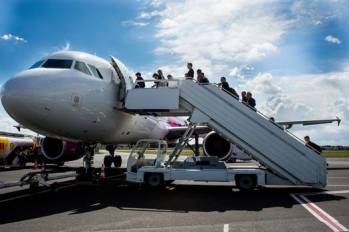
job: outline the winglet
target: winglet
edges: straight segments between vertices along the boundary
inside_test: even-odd
[[[340,118],[336,116],[337,122],[339,127],[341,120]]]

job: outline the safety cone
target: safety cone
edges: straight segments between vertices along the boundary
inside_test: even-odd
[[[102,180],[106,179],[106,177],[105,168],[104,163],[101,168],[100,179]]]

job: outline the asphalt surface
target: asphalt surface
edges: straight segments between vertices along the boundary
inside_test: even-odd
[[[126,184],[122,181],[110,181],[98,184],[82,183],[77,184],[73,181],[68,179],[60,183],[57,191],[52,191],[44,187],[38,192],[33,194],[28,189],[18,187],[4,190],[0,190],[0,231],[151,231],[296,231],[334,231],[349,227],[349,159],[329,159],[328,181],[327,192],[305,188],[271,188],[245,193],[225,184],[206,185],[205,183],[197,183],[193,185],[187,182],[177,182],[163,189],[153,190],[142,186]],[[24,173],[33,170],[26,169],[22,170],[9,170],[0,172],[0,181],[11,181],[15,180]],[[80,161],[69,162],[70,167],[80,165]],[[100,165],[102,158],[97,156],[95,166]],[[307,208],[316,207],[312,214]],[[297,199],[309,201],[302,204]]]

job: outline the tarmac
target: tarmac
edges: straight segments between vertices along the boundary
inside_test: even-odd
[[[250,192],[241,192],[227,184],[194,182],[175,182],[163,189],[150,189],[140,185],[128,184],[123,181],[110,181],[95,184],[87,183],[77,183],[72,179],[67,179],[59,183],[55,192],[43,186],[38,192],[33,193],[26,187],[17,187],[0,190],[0,231],[36,231],[155,231],[219,231],[223,232],[234,231],[346,231],[349,226],[349,158],[328,159],[328,184],[325,190],[317,190],[309,188],[266,188]],[[33,171],[29,168],[19,170],[6,170],[0,172],[0,181],[15,181],[26,172]],[[101,165],[103,156],[95,156],[95,167]],[[81,160],[67,163],[68,166],[81,166]],[[124,162],[127,155],[123,155]]]

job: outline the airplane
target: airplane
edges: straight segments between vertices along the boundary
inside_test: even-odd
[[[121,166],[121,157],[114,154],[116,144],[134,144],[140,139],[165,139],[172,140],[180,138],[187,128],[185,123],[178,123],[172,118],[165,120],[149,115],[131,114],[123,110],[123,102],[129,89],[134,88],[133,75],[122,62],[111,56],[111,62],[87,53],[75,51],[60,51],[51,54],[39,60],[28,69],[17,74],[2,86],[1,95],[1,101],[7,113],[19,124],[46,137],[42,140],[41,149],[44,156],[51,161],[62,162],[84,157],[84,166],[87,170],[92,166],[95,146],[99,143],[108,145],[107,149],[110,154],[104,158],[105,164],[109,166],[113,163],[116,168]],[[205,126],[197,126],[195,133],[199,135],[205,135],[203,143],[206,156],[217,156],[223,160],[227,158],[232,150],[232,144]]]

